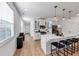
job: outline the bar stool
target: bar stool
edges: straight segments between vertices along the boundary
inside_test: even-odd
[[[51,45],[51,56],[52,54],[53,49],[52,51],[52,45],[56,47],[56,53],[59,57],[59,52],[61,52],[61,53],[65,55],[65,50],[64,53],[63,53],[59,50],[62,49],[64,50],[65,45],[62,44],[58,42],[52,42]]]
[[[75,54],[76,48],[78,52],[78,47],[79,43],[78,45],[79,39],[77,38],[72,38],[74,48],[74,52]],[[77,42],[77,46],[76,44]]]
[[[68,56],[68,52],[69,54],[73,55],[73,51],[72,51],[72,42],[69,41],[67,41],[71,39],[67,39],[67,40],[61,40],[60,42],[65,45],[65,48],[67,49],[67,56]],[[69,52],[69,51],[71,51]],[[70,53],[70,52],[72,52]],[[71,45],[71,46],[70,45]],[[70,49],[69,48],[70,48]],[[65,51],[66,51],[66,50]]]
[[[71,43],[71,47],[72,53],[74,53],[73,49],[74,51],[73,40],[71,39],[66,39],[66,41]]]

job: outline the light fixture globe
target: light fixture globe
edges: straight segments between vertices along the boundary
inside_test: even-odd
[[[65,20],[65,18],[62,18],[62,20]]]
[[[54,21],[58,21],[58,19],[56,16],[54,17],[53,18]]]
[[[58,28],[62,27],[60,26],[62,25],[58,25]]]

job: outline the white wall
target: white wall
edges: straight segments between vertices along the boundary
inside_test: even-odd
[[[26,26],[23,22],[23,31],[25,35],[26,33]]]
[[[31,22],[33,19],[34,18],[30,18],[28,17],[22,16],[24,23],[24,28],[25,34],[30,34],[30,26]]]
[[[27,30],[29,29],[25,27],[29,27],[26,25],[25,24],[23,20],[21,20],[21,21],[21,33],[22,31],[25,35],[26,31]]]
[[[67,19],[63,20],[60,20],[59,23],[61,26],[63,32],[67,33],[71,33],[76,34],[74,33],[79,34],[79,16],[75,16],[77,17],[72,17],[71,20]]]
[[[10,38],[7,40],[2,42],[2,44],[0,41],[0,56],[10,56],[14,55],[14,54],[16,50],[16,37],[18,36],[13,36],[15,37]]]
[[[35,19],[31,18],[30,25],[30,34],[33,38],[34,36],[35,31],[34,33],[35,26],[35,22],[34,24]]]
[[[30,34],[30,22],[26,22],[25,27],[25,32],[26,34]]]
[[[24,24],[22,20],[21,21],[21,32],[24,32]]]

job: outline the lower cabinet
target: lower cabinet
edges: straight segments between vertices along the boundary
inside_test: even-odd
[[[41,37],[40,33],[35,33],[34,36],[34,40],[40,40],[41,38]]]

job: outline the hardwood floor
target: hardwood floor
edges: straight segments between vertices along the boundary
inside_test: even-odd
[[[44,54],[42,50],[40,45],[40,41],[34,41],[29,35],[26,35],[25,39],[26,38],[23,44],[23,48],[21,49],[17,49],[15,55],[16,56],[43,56]]]
[[[15,55],[16,56],[45,56],[41,48],[40,41],[34,41],[29,35],[26,35],[25,39],[26,38],[23,44],[23,48],[21,49],[17,49]],[[79,52],[77,52],[72,56],[79,56]],[[54,52],[53,54],[56,56],[56,54]],[[50,56],[49,54],[48,56]]]

